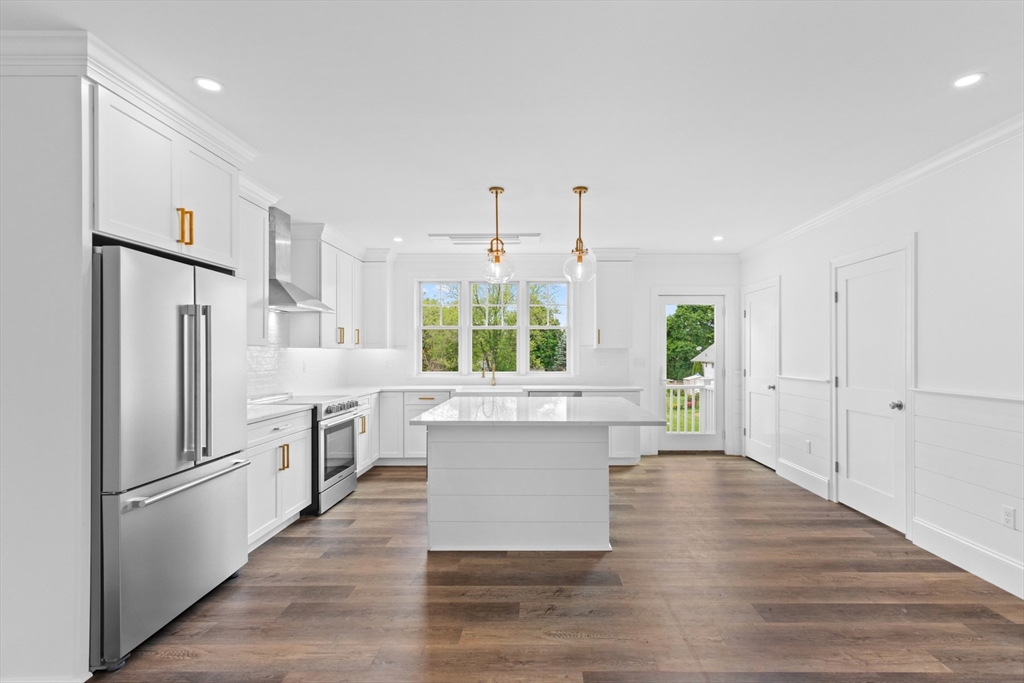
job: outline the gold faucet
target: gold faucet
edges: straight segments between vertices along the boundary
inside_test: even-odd
[[[493,364],[485,357],[481,362],[481,377],[484,378],[486,377],[486,367],[490,368],[492,372],[491,382],[491,386],[496,386],[495,368]]]

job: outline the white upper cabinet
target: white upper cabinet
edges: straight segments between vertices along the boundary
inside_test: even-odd
[[[240,203],[240,256],[239,267],[236,274],[247,281],[247,345],[267,345],[269,341],[269,312],[268,308],[269,286],[269,218],[267,210],[243,199]]]
[[[96,120],[96,231],[166,251],[175,252],[231,268],[237,267],[239,258],[238,171],[236,167],[191,140],[149,113],[104,88],[98,88]]]
[[[389,347],[388,330],[389,292],[389,265],[387,258],[389,249],[368,249],[365,259],[362,264],[362,305],[361,314],[357,316],[359,322],[361,348],[382,349]]]
[[[602,261],[598,259],[596,282],[595,349],[616,349],[629,348],[631,344],[631,285],[633,265],[631,261]]]
[[[362,262],[334,245],[322,240],[323,225],[300,225],[292,224],[292,283],[319,298],[325,304],[333,309],[334,313],[289,313],[291,347],[348,349],[363,348],[361,341],[362,285]]]

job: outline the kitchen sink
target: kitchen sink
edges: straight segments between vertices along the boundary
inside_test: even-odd
[[[507,386],[493,386],[484,385],[480,386],[462,386],[453,390],[452,397],[467,396],[474,396],[525,397],[527,394],[523,387]]]

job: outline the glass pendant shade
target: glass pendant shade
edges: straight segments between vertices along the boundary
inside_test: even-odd
[[[486,256],[482,272],[485,281],[491,284],[501,284],[509,282],[514,276],[514,265],[511,259],[506,255],[501,255],[497,261],[494,254],[489,252]]]
[[[589,282],[595,278],[597,269],[597,265],[596,258],[588,250],[581,254],[575,251],[565,262],[563,268],[563,273],[568,280],[574,282]]]

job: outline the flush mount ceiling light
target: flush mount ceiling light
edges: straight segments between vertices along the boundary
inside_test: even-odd
[[[713,239],[715,241],[721,241],[724,239],[723,236],[714,236]]]
[[[404,238],[400,237],[394,237],[393,240],[395,242],[402,242]]]
[[[596,272],[596,258],[585,248],[582,238],[582,195],[588,191],[588,187],[582,186],[573,187],[573,191],[578,197],[578,237],[571,255],[566,261],[563,267],[563,273],[571,282],[585,282],[594,279]]]
[[[985,77],[985,73],[975,73],[963,77],[955,81],[954,84],[957,87],[966,87],[979,82]]]
[[[492,187],[488,189],[495,196],[495,236],[490,241],[483,270],[484,279],[490,284],[508,283],[514,275],[514,268],[510,259],[505,256],[504,244],[499,236],[498,205],[498,196],[505,191],[500,187]]]
[[[194,79],[194,83],[199,87],[206,90],[214,92],[218,92],[223,89],[223,85],[217,81],[206,77],[198,77]]]

